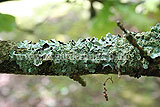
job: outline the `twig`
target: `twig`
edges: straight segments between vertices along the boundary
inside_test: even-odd
[[[123,27],[123,23],[122,25],[120,21],[117,21],[117,26],[121,28],[120,29],[126,34],[128,33],[127,30]]]
[[[108,98],[106,86],[106,82],[109,80],[113,83],[112,77],[110,77],[106,79],[103,85],[104,85],[104,90],[103,94],[104,92],[104,96],[106,100],[107,102],[108,100]]]

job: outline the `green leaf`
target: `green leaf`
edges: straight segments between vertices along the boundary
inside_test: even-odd
[[[5,14],[1,14],[0,12],[0,32],[4,31],[9,32],[13,30],[16,26],[15,19],[15,17],[10,15]]]

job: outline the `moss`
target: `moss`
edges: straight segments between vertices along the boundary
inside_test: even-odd
[[[0,41],[0,61],[3,62],[5,60],[9,60],[9,55],[11,50],[15,50],[17,46],[15,42],[9,41]]]

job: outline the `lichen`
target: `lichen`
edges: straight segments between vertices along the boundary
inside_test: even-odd
[[[79,72],[84,72],[84,70],[91,72],[89,73],[93,73],[96,71],[97,65],[102,65],[102,68],[105,68],[107,66],[111,67],[113,69],[117,68],[124,72],[131,70],[134,68],[138,69],[141,68],[147,69],[149,64],[149,62],[145,59],[140,56],[139,51],[139,50],[130,44],[127,39],[123,36],[115,35],[111,35],[109,32],[106,36],[98,40],[97,38],[89,38],[81,39],[81,38],[77,41],[70,41],[67,43],[60,42],[53,39],[49,41],[47,40],[40,40],[39,42],[35,43],[31,43],[31,41],[26,41],[20,42],[16,45],[19,50],[14,50],[10,51],[10,58],[13,59],[17,58],[16,59],[17,64],[21,67],[20,68],[26,72],[38,72],[40,66],[46,61],[51,61],[51,64],[49,68],[52,72],[54,68],[54,73],[61,74],[65,73],[69,75],[72,73]],[[144,48],[145,51],[147,51],[147,55],[153,59],[159,57],[160,55],[160,24],[158,24],[150,29],[152,30],[148,32],[137,33],[133,33],[133,37],[136,38],[138,45]],[[86,59],[86,56],[90,56],[88,57]],[[68,55],[67,57],[64,55]],[[64,57],[62,60],[62,56]],[[73,56],[76,55],[76,57]]]
[[[155,25],[157,26],[151,27],[151,31],[147,32],[137,33],[135,36],[135,37],[137,40],[138,45],[144,48],[145,52],[146,50],[148,55],[149,56],[153,59],[154,59],[160,56],[160,23],[158,24]]]

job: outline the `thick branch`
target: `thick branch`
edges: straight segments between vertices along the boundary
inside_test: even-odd
[[[138,78],[141,76],[149,76],[160,77],[160,45],[158,41],[160,40],[159,33],[160,24],[155,25],[157,26],[151,28],[151,31],[147,32],[138,33],[133,35],[130,33],[136,40],[137,45],[143,48],[147,53],[147,57],[153,59],[152,61],[148,60],[142,54],[139,49],[124,37],[120,37],[116,35],[107,34],[106,37],[102,37],[99,41],[97,38],[92,38],[80,39],[77,41],[70,41],[67,43],[60,42],[53,39],[49,41],[40,40],[40,41],[36,43],[32,43],[28,41],[24,41],[18,43],[10,41],[0,41],[0,73],[16,74],[29,75],[39,75],[60,76],[58,75],[68,76],[73,79],[77,81],[81,82],[81,84],[85,86],[85,82],[78,76],[92,74],[118,74],[119,71],[121,75],[126,75],[133,76]],[[58,61],[56,55],[63,55],[68,54],[72,56],[67,56],[67,60],[59,57]],[[81,59],[71,59],[75,55],[83,55]],[[96,55],[92,58],[85,57],[85,55]],[[46,56],[50,55],[53,56],[46,60]],[[95,57],[97,54],[100,57]]]

